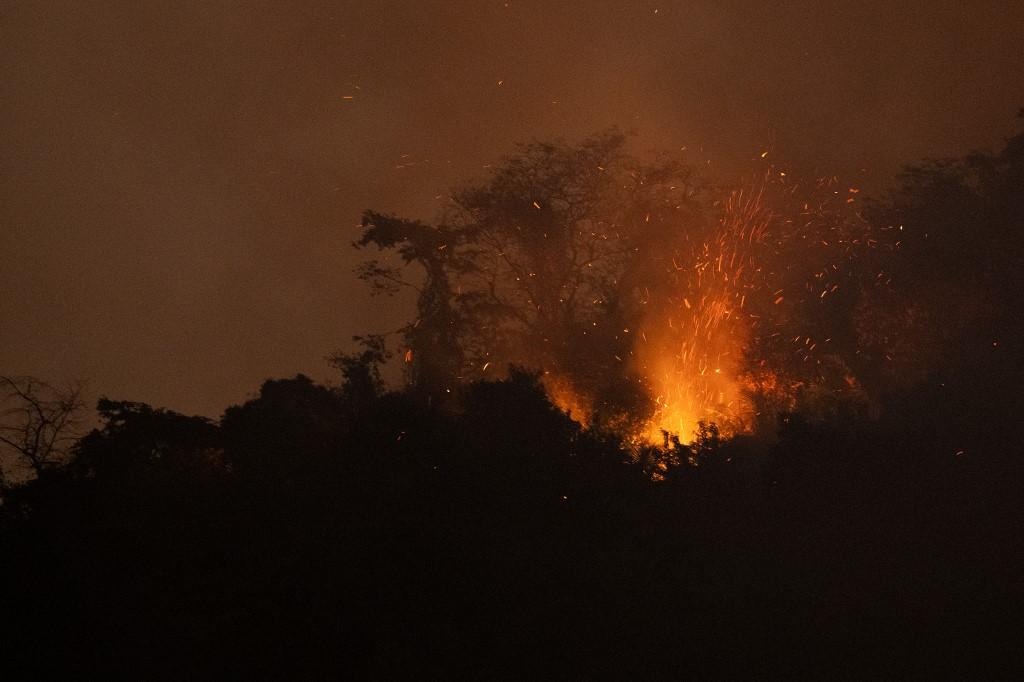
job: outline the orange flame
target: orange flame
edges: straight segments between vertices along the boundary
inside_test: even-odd
[[[659,312],[644,323],[643,337],[649,341],[638,348],[639,369],[658,405],[646,429],[650,441],[661,443],[663,430],[674,433],[684,442],[691,442],[699,422],[715,422],[726,436],[747,429],[751,409],[741,383],[744,356],[750,332],[750,317],[745,311],[746,291],[753,286],[749,275],[756,272],[755,250],[765,239],[771,215],[764,205],[762,184],[753,189],[734,192],[726,202],[722,218],[709,238],[689,253],[676,253],[673,257],[676,290],[668,294],[669,316]]]

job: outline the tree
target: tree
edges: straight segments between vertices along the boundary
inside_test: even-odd
[[[1021,217],[1024,213],[1024,133],[1018,133],[997,153],[976,152],[960,158],[931,160],[905,169],[900,187],[869,207],[868,217],[880,229],[897,235],[899,249],[879,265],[894,285],[892,290],[879,289],[865,302],[871,314],[862,315],[858,325],[866,355],[886,358],[887,382],[903,388],[934,373],[981,377],[979,365],[965,372],[965,364],[990,364],[993,376],[1008,376],[1021,371],[1024,307],[1018,292],[1024,287],[1024,233],[1021,229]]]
[[[616,406],[625,401],[633,408],[644,399],[627,361],[632,340],[627,334],[643,314],[644,291],[656,288],[670,258],[664,235],[676,240],[695,228],[700,211],[691,170],[670,158],[647,164],[632,159],[624,150],[625,136],[613,130],[575,144],[535,142],[521,147],[494,170],[489,179],[456,192],[437,226],[368,212],[364,217],[362,238],[355,245],[394,249],[406,264],[422,267],[423,284],[414,284],[403,271],[369,260],[358,272],[380,293],[392,293],[406,286],[418,290],[418,320],[404,328],[410,384],[418,390],[444,390],[460,381],[502,376],[511,365],[533,368],[592,405],[591,412],[622,413]]]
[[[369,402],[379,397],[384,391],[384,382],[381,376],[380,367],[390,356],[386,348],[384,338],[379,335],[370,335],[366,336],[356,336],[352,339],[362,346],[362,351],[348,353],[338,352],[328,357],[329,363],[341,372],[343,380],[340,393],[349,403],[356,405]]]
[[[67,460],[71,446],[79,437],[81,411],[84,406],[81,397],[83,387],[80,383],[58,388],[33,377],[0,376],[0,449],[13,453],[20,467],[30,469],[36,478]],[[0,485],[6,485],[5,473],[0,468]]]
[[[261,479],[274,485],[290,484],[298,479],[316,478],[316,472],[323,472],[326,462],[336,454],[335,447],[346,427],[342,396],[324,386],[315,383],[308,377],[300,374],[290,379],[268,380],[261,386],[258,398],[227,408],[221,422],[227,460],[235,472],[245,477]]]
[[[359,249],[375,244],[379,249],[396,249],[405,265],[418,264],[423,270],[423,281],[419,284],[412,283],[396,268],[385,266],[375,259],[364,262],[357,271],[360,278],[371,283],[374,294],[394,294],[401,286],[417,290],[417,319],[398,330],[404,335],[405,347],[402,356],[406,364],[407,383],[414,392],[430,400],[433,394],[448,390],[457,382],[461,372],[462,352],[458,331],[460,316],[453,306],[454,296],[450,281],[450,270],[458,265],[452,263],[455,243],[463,236],[458,232],[368,211],[364,215],[362,224],[363,236],[355,245]],[[386,354],[378,336],[366,349],[375,361],[383,360]]]
[[[465,232],[464,265],[457,278],[462,310],[473,323],[474,338],[466,347],[477,368],[489,362],[530,366],[564,376],[580,390],[595,397],[598,378],[624,373],[622,360],[632,340],[623,336],[642,313],[643,289],[657,288],[672,240],[699,228],[700,210],[691,168],[669,158],[646,164],[626,154],[624,135],[615,130],[593,136],[576,145],[538,142],[526,145],[504,160],[488,181],[457,193],[446,220]]]
[[[80,439],[74,449],[74,459],[71,466],[80,477],[109,481],[133,481],[136,486],[143,480],[191,480],[198,471],[222,471],[218,427],[205,417],[189,416],[137,402],[112,400],[101,397],[96,409],[103,424]]]

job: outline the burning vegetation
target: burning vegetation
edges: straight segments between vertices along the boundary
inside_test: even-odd
[[[494,170],[488,180],[455,193],[434,225],[367,212],[358,246],[375,246],[392,252],[387,259],[366,261],[359,273],[380,294],[411,286],[418,291],[418,317],[402,330],[402,356],[411,388],[429,402],[444,401],[456,386],[473,380],[502,377],[511,365],[538,371],[552,401],[583,425],[616,433],[633,443],[663,443],[671,435],[689,443],[701,423],[714,424],[724,435],[773,430],[778,414],[802,405],[820,411],[841,402],[867,409],[871,401],[871,366],[897,358],[881,354],[893,331],[871,316],[893,283],[888,270],[906,235],[894,226],[879,227],[864,216],[858,190],[833,177],[806,182],[793,179],[763,155],[750,179],[733,188],[718,187],[679,159],[666,156],[643,162],[625,153],[625,136],[611,131],[574,145],[535,143],[523,146]],[[396,254],[404,265],[419,264],[421,271],[411,276],[395,264]]]

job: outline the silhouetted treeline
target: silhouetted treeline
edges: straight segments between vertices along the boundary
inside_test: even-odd
[[[724,439],[708,424],[691,447],[666,437],[664,447],[628,445],[615,432],[583,428],[550,404],[536,374],[512,368],[503,380],[455,384],[445,400],[425,401],[417,391],[387,392],[376,370],[386,351],[372,338],[362,353],[334,358],[344,380],[335,388],[301,377],[265,382],[258,396],[213,421],[128,402],[99,401],[101,426],[81,439],[65,458],[22,485],[5,484],[0,512],[0,607],[3,613],[1,675],[6,679],[645,679],[649,678],[1010,679],[1020,674],[1022,514],[1020,271],[1024,146],[1019,136],[1003,152],[925,167],[909,175],[907,186],[874,207],[878,223],[929,232],[908,258],[885,266],[902,281],[890,321],[878,321],[879,345],[927,332],[929,360],[910,381],[888,382],[874,409],[838,398],[780,416],[774,436]],[[444,345],[443,334],[422,343]]]
[[[305,378],[267,382],[256,399],[227,411],[220,425],[131,403],[101,403],[105,426],[82,440],[72,465],[5,494],[2,519],[6,670],[33,677],[78,676],[133,679],[325,677],[631,678],[699,671],[726,676],[919,677],[932,670],[968,676],[1014,661],[1019,619],[1020,439],[1009,408],[922,393],[890,419],[874,423],[848,414],[813,423],[789,415],[772,447],[738,439],[706,447],[658,449],[637,458],[613,440],[582,429],[549,404],[533,376],[514,372],[510,380],[467,386],[455,413],[433,412],[401,394],[383,395],[358,404]],[[661,482],[652,480],[644,464],[677,455]],[[973,418],[978,428],[958,429]]]

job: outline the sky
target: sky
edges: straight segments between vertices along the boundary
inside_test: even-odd
[[[575,140],[614,125],[632,132],[639,151],[681,149],[725,180],[766,147],[798,172],[846,176],[869,188],[882,188],[906,162],[997,147],[1019,129],[1015,113],[1024,106],[1024,3],[934,0],[770,3],[747,0],[412,1],[320,2],[51,2],[0,3],[0,374],[32,374],[53,382],[87,379],[92,393],[214,417],[253,394],[264,379],[303,372],[319,380],[335,380],[323,357],[351,345],[352,335],[396,328],[413,314],[410,301],[372,298],[352,270],[365,255],[350,247],[366,208],[430,220],[450,189],[482,177],[515,143],[535,139]]]

